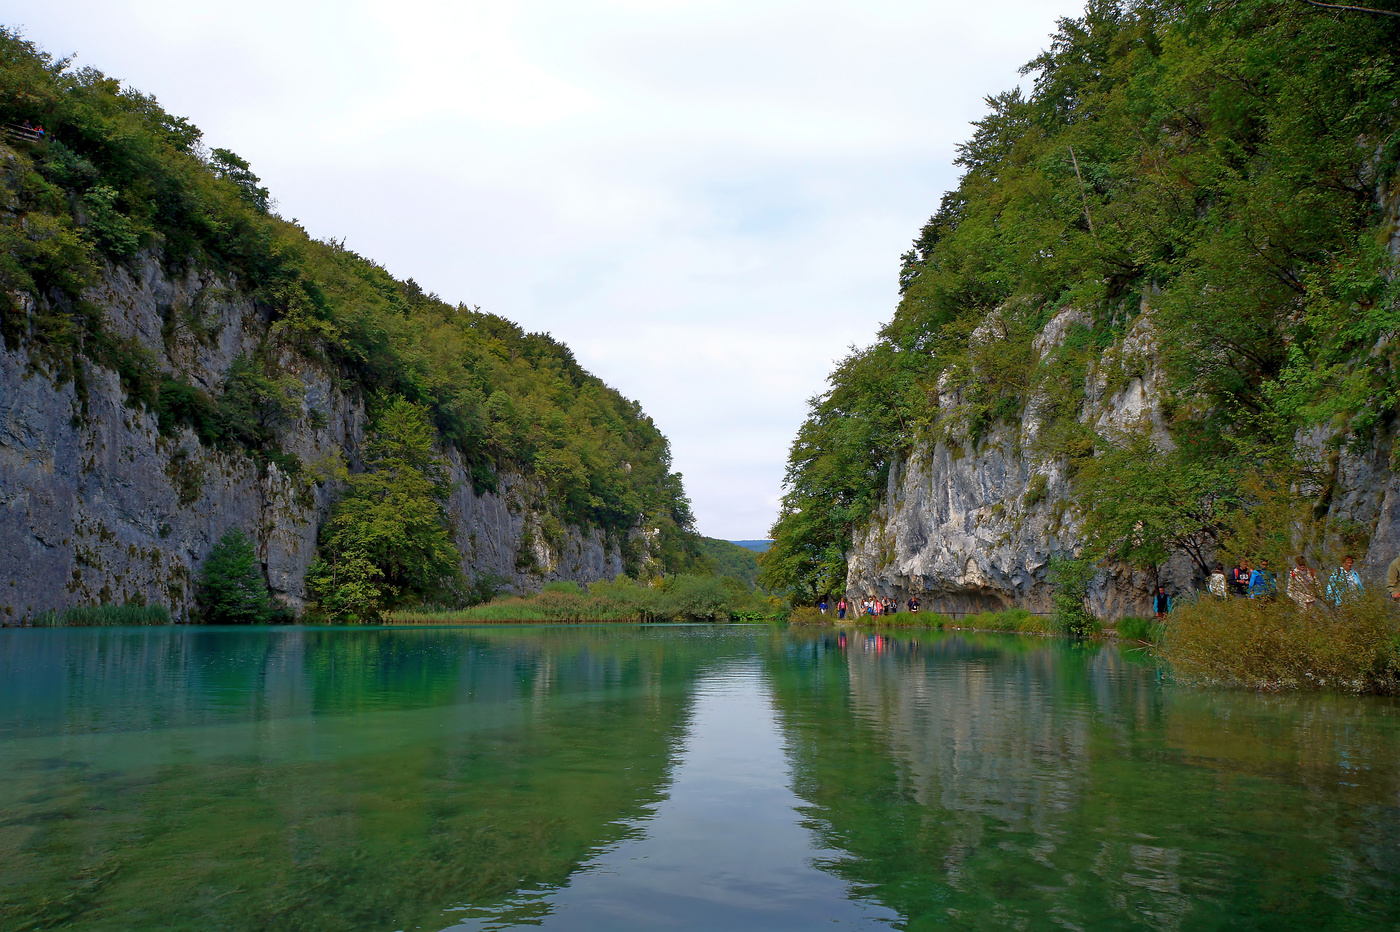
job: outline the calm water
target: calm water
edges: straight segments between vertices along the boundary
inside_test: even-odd
[[[1195,693],[1162,686],[1153,667],[1118,649],[1002,636],[934,635],[885,639],[751,627],[439,629],[157,629],[0,631],[0,929],[481,930],[534,926],[558,930],[1005,929],[1371,929],[1400,927],[1400,706],[1391,701]]]

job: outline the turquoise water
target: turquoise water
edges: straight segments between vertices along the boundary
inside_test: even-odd
[[[748,627],[611,626],[423,629],[73,629],[0,631],[0,929],[695,929],[1371,929],[1400,927],[1400,706],[1392,700],[1190,692],[1162,685],[1155,668],[1131,650],[1010,636],[944,634],[875,636]]]

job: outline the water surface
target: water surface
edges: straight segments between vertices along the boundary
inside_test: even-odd
[[[748,627],[613,626],[425,629],[125,629],[0,631],[0,929],[714,929],[1372,929],[1400,927],[1400,708],[1393,700],[1191,692],[1167,687],[1139,654],[1060,641],[960,634],[883,637]]]

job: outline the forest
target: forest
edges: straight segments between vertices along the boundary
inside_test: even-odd
[[[669,443],[641,407],[583,369],[566,345],[473,306],[449,303],[335,241],[319,241],[276,213],[272,196],[246,161],[229,149],[207,147],[198,128],[117,79],[48,54],[10,28],[0,30],[0,124],[44,128],[42,141],[12,134],[0,170],[7,175],[0,221],[0,337],[58,385],[72,384],[82,400],[93,366],[118,371],[129,405],[157,413],[163,433],[192,429],[204,446],[245,454],[288,475],[306,475],[313,466],[284,451],[282,440],[301,410],[300,383],[284,369],[288,353],[328,371],[369,412],[372,454],[394,436],[420,460],[382,454],[384,476],[435,475],[433,462],[446,450],[457,451],[478,494],[497,490],[502,473],[525,474],[545,489],[543,533],[558,535],[566,525],[600,529],[621,545],[628,572],[640,572],[648,559],[669,573],[703,565],[680,475],[672,471]],[[191,267],[212,274],[252,300],[270,326],[258,351],[240,356],[216,391],[198,386],[159,362],[141,342],[113,334],[89,296],[95,281],[114,270],[134,270],[154,256],[172,279]],[[358,478],[359,464],[338,476],[352,488],[322,544],[330,561],[363,550],[376,530],[345,516],[383,492],[372,489],[373,456],[368,473]],[[380,566],[372,572],[397,579],[393,601],[426,596],[444,583],[457,554],[448,547],[414,568]],[[207,339],[210,325],[194,307],[171,313],[166,329]],[[443,487],[420,482],[427,524],[441,524]],[[658,531],[642,554],[638,526]],[[395,545],[382,533],[374,547],[387,554]]]
[[[956,159],[962,174],[899,262],[900,303],[875,342],[840,361],[792,443],[773,549],[762,559],[764,584],[808,599],[843,588],[851,537],[881,501],[891,466],[919,445],[941,441],[972,452],[995,425],[1016,423],[1033,400],[1042,425],[1029,456],[1062,464],[1071,480],[1087,558],[1154,567],[1173,553],[1267,556],[1285,566],[1303,524],[1312,550],[1364,547],[1366,530],[1327,520],[1336,451],[1394,444],[1400,287],[1396,281],[1396,175],[1400,153],[1400,18],[1391,12],[1267,0],[1092,0],[1081,17],[1061,20],[1048,48],[1022,69],[1029,89],[992,96]],[[1164,374],[1159,402],[1167,436],[1143,429],[1105,430],[1084,416],[1087,384],[1118,389],[1151,364]],[[1052,352],[1038,353],[1034,344],[1049,320],[1068,308],[1081,313]],[[1150,314],[1153,354],[1147,360],[1123,339],[1142,314]],[[940,412],[939,397],[959,400]]]

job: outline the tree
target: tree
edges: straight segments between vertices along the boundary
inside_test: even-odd
[[[252,541],[241,529],[232,526],[220,538],[201,567],[197,599],[204,622],[216,624],[265,624],[274,618],[274,609]]]
[[[348,486],[322,531],[321,556],[308,571],[308,586],[323,612],[334,618],[375,619],[383,611],[446,589],[459,574],[460,556],[452,540],[444,502],[450,490],[433,444],[437,436],[426,407],[395,396],[378,416],[365,453],[366,471],[352,475],[342,469],[338,475]]]
[[[1126,434],[1112,441],[1100,440],[1106,448],[1100,455],[1083,463],[1077,478],[1078,506],[1085,519],[1084,531],[1093,557],[1115,559],[1145,569],[1160,566],[1175,552],[1185,552],[1202,573],[1207,573],[1229,510],[1237,504],[1240,462],[1221,457],[1201,458],[1180,447],[1165,449],[1146,433]]]

